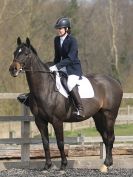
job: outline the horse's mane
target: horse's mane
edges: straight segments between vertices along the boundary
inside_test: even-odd
[[[49,70],[49,67],[53,65],[55,63],[53,62],[47,62],[45,63],[41,60],[40,59],[37,52],[35,48],[30,44],[30,46],[28,46],[25,42],[24,45],[30,48],[34,54],[38,57],[40,61],[44,66],[46,68]]]
[[[35,55],[38,56],[38,54],[35,48],[30,44],[30,48]],[[26,46],[27,46],[27,45],[26,44]]]
[[[53,65],[54,63],[53,62],[49,62],[43,63],[43,61],[41,59],[40,61],[45,67],[46,68],[49,70],[49,67]],[[37,52],[35,48],[30,44],[30,48],[35,55],[40,59]]]

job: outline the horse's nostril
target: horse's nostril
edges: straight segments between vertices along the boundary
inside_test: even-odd
[[[18,70],[16,66],[12,69],[15,71],[17,71]]]

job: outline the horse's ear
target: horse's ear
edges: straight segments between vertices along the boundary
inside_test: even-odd
[[[30,46],[30,40],[27,36],[26,40],[26,44],[28,45],[29,48]]]
[[[21,45],[22,41],[21,43],[21,38],[19,36],[17,39],[17,44],[18,46]]]

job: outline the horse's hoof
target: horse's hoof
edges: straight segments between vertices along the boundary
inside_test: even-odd
[[[45,164],[44,168],[43,169],[44,171],[48,171],[50,168],[51,170],[52,164]]]
[[[65,171],[66,169],[66,165],[61,165],[60,170],[61,171]]]
[[[64,170],[60,170],[60,173],[58,174],[63,175],[67,172]]]
[[[107,166],[103,164],[100,169],[100,172],[105,173],[109,172],[108,171],[108,167]]]

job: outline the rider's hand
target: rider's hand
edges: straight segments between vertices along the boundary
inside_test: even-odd
[[[51,72],[58,71],[58,70],[56,66],[56,65],[49,67],[49,69]]]

